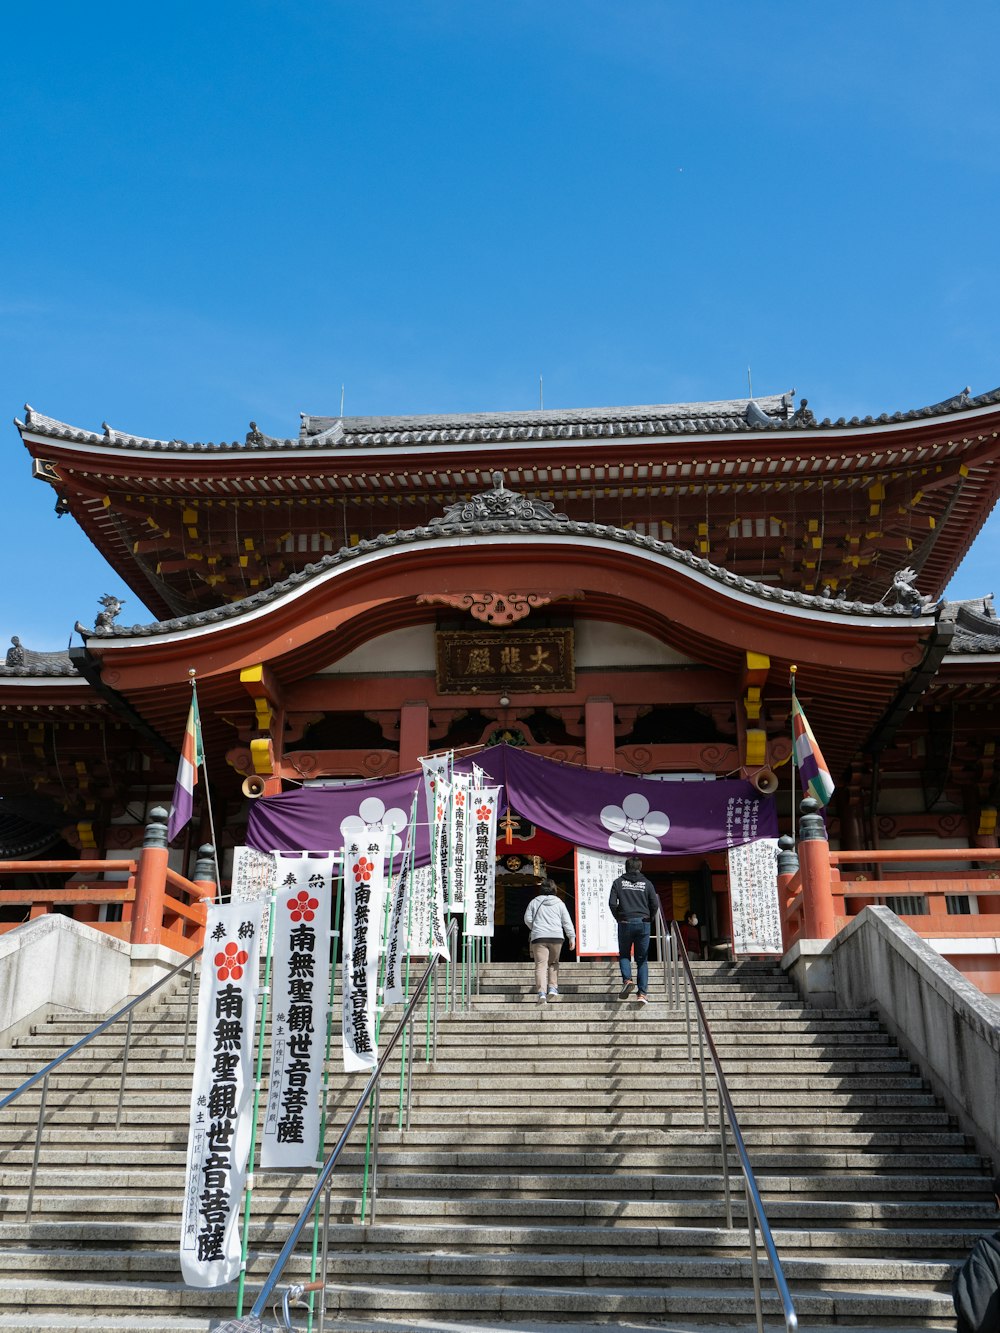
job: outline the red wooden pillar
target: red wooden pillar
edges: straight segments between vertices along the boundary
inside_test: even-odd
[[[800,805],[799,839],[798,848],[803,888],[804,938],[831,939],[835,932],[829,846],[825,824],[819,803],[811,798],[805,798]]]
[[[419,768],[419,759],[427,755],[430,747],[429,728],[429,709],[425,700],[404,702],[400,711],[399,760],[399,772],[404,773]]]
[[[587,699],[585,705],[585,762],[589,767],[615,770],[614,701],[608,696],[600,696]]]
[[[147,824],[136,877],[136,893],[131,928],[131,942],[137,944],[159,944],[161,936],[166,886],[166,872],[169,854],[167,842],[167,811],[160,806],[152,810]]]

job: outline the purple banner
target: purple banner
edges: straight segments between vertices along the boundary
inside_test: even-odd
[[[588,850],[647,856],[704,854],[779,834],[774,799],[761,795],[747,780],[661,781],[634,775],[613,774],[553,760],[502,744],[455,761],[458,771],[470,771],[475,761],[495,784],[506,788],[500,801],[542,829]],[[247,843],[261,851],[328,850],[364,828],[372,832],[385,827],[404,840],[412,801],[422,777],[419,771],[397,777],[360,782],[347,788],[304,788],[255,801],[250,808]],[[415,830],[416,865],[430,862],[427,825],[421,819]]]

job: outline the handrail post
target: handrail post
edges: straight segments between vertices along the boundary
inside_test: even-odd
[[[188,1056],[189,1051],[190,1031],[193,999],[195,970],[193,963],[189,970],[188,979],[188,987],[185,1020],[183,1053],[185,1060]]]
[[[756,1218],[750,1194],[749,1183],[744,1176],[744,1184],[748,1223],[752,1278],[753,1284],[756,1320],[758,1333],[764,1333],[764,1329],[758,1253],[756,1237]]]
[[[707,1093],[707,1083],[705,1069],[705,1045],[704,1020],[699,1012],[698,1019],[699,1045],[699,1057],[701,1088],[703,1108],[703,1126],[705,1130],[709,1130],[709,1119]]]
[[[161,939],[166,889],[166,873],[169,855],[167,839],[167,811],[158,805],[150,812],[138,864],[131,932],[131,944],[158,944]]]
[[[718,1089],[718,1101],[721,1148],[721,1156],[726,1214],[727,1228],[731,1230],[733,1226],[733,1221],[730,1182],[728,1160],[728,1148],[722,1091],[720,1085]]]
[[[115,1125],[116,1129],[120,1128],[125,1084],[127,1075],[134,1010],[130,1010],[128,1014],[122,1060],[122,1066],[119,1085],[119,1089]]]
[[[325,1281],[328,1266],[330,1211],[332,1186],[328,1185],[325,1192],[323,1219],[323,1229],[321,1247],[321,1272]],[[326,1291],[324,1287],[321,1297],[318,1323],[319,1333],[324,1333],[325,1325]]]
[[[47,1073],[42,1082],[39,1111],[36,1126],[36,1136],[26,1205],[25,1222],[30,1224],[33,1208],[33,1200],[36,1181],[47,1096],[49,1076]]]
[[[380,1076],[375,1083],[374,1098],[374,1126],[371,1177],[371,1203],[370,1221],[373,1226],[376,1219],[378,1180],[379,1148],[380,1089],[381,1085]],[[326,1269],[324,1264],[324,1279]]]

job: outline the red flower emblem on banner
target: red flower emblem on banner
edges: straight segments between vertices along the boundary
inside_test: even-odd
[[[491,811],[491,807],[483,803],[481,806],[477,808],[476,814],[477,818],[480,822],[486,822],[490,817]]]
[[[225,945],[225,950],[216,954],[214,962],[217,969],[217,976],[220,981],[231,979],[235,981],[240,980],[243,974],[243,969],[248,960],[249,955],[245,950],[241,950],[236,942],[230,942]]]
[[[315,911],[319,904],[317,899],[309,896],[308,892],[303,890],[298,893],[295,897],[289,900],[288,905],[293,922],[314,920]]]
[[[465,804],[466,797],[464,792],[460,790],[455,792],[454,800],[456,805],[461,806]]]
[[[358,883],[366,882],[370,881],[373,872],[375,868],[374,863],[362,856],[353,868],[355,878]]]

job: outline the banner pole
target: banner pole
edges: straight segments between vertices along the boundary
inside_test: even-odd
[[[257,1126],[259,1110],[266,1027],[270,986],[274,930],[277,902],[277,885],[270,896],[270,904],[264,985],[261,991],[261,998],[251,1131],[248,1158],[250,1169],[248,1174],[244,1196],[244,1212],[241,1248],[241,1262],[238,1286],[236,1317],[242,1319],[243,1311],[255,1161],[257,1145]]]
[[[410,820],[407,835],[407,844],[401,869],[401,892],[405,885],[407,896],[406,948],[404,974],[404,1002],[408,1003],[410,988],[410,969],[413,907],[413,879],[415,868],[415,842],[416,818],[420,789],[419,783],[411,803]],[[400,1062],[398,1110],[398,1131],[403,1131],[405,1070],[407,1066],[407,1046],[411,1036],[408,1026],[403,1031],[400,1047]]]
[[[375,1042],[377,1050],[379,1040],[384,1009],[385,975],[387,963],[386,945],[391,896],[388,892],[384,897],[383,917],[381,933],[378,982],[376,992]],[[378,1127],[374,1120],[378,1098],[376,1091],[376,1096],[369,1100],[362,1199],[362,1224],[367,1216],[367,1198],[374,1128],[374,1135],[377,1141]],[[389,883],[391,889],[391,874],[392,860],[390,843],[389,868]]]
[[[323,1165],[325,1138],[328,1115],[328,1104],[332,1039],[338,960],[337,956],[340,931],[344,861],[343,852],[333,853],[337,883],[335,904],[328,948],[332,948],[328,1002],[326,1045],[323,1075],[319,1141],[317,1145],[317,1177]],[[317,1198],[314,1215],[310,1270],[310,1282],[315,1282],[318,1262],[320,1215],[320,1203]],[[310,1292],[307,1328],[311,1332],[314,1316],[315,1292]]]
[[[796,753],[794,720],[792,720],[792,739],[791,762],[790,766],[792,787],[791,798],[791,834],[794,844],[796,836],[796,799],[797,757]],[[796,697],[796,683],[797,665],[791,665],[789,669],[790,675],[789,679],[794,713],[794,704]]]
[[[204,742],[204,733],[201,723],[201,712],[197,697],[196,672],[194,668],[189,668],[189,675],[193,698],[195,705],[201,744],[201,765],[204,777],[204,798],[212,844],[217,893],[217,900],[222,901],[223,889],[219,863],[219,852],[215,829],[209,776],[207,768],[207,752]]]

